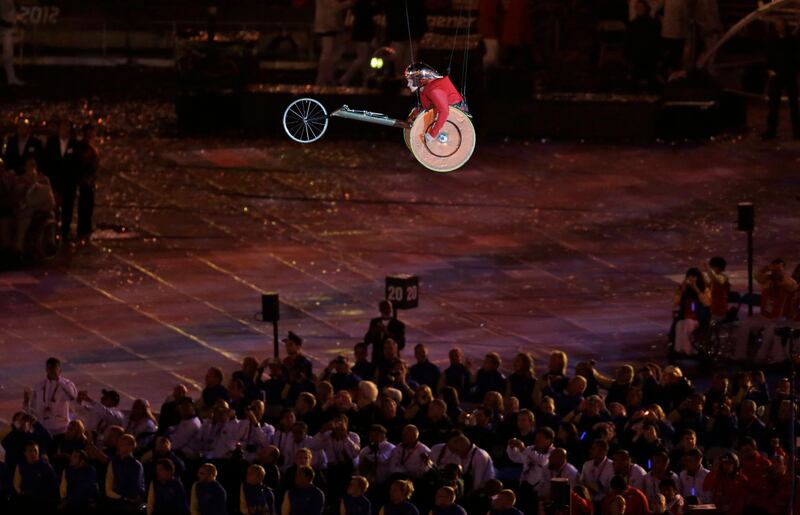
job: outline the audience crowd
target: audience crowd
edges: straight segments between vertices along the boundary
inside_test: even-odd
[[[41,229],[44,222],[48,221],[59,226],[61,241],[72,240],[71,227],[77,199],[77,234],[80,239],[88,239],[92,232],[92,222],[96,176],[99,165],[99,154],[94,141],[95,129],[91,124],[84,125],[77,135],[70,120],[63,119],[54,124],[56,131],[43,140],[33,134],[33,125],[28,118],[20,117],[17,122],[16,133],[5,139],[0,166],[0,251],[17,262],[24,262],[36,250],[30,248],[31,233]]]
[[[129,412],[120,411],[120,395],[116,390],[84,391],[63,375],[58,358],[46,361],[46,378],[25,392],[22,407],[0,439],[6,458],[0,465],[0,513],[145,514],[264,514],[303,515],[340,514],[527,515],[543,513],[595,514],[683,514],[693,505],[714,503],[719,513],[784,515],[789,512],[790,495],[797,482],[790,475],[791,434],[798,430],[788,378],[768,383],[762,370],[715,373],[707,389],[698,389],[678,366],[653,363],[623,364],[606,377],[594,361],[580,362],[570,369],[568,355],[555,349],[538,371],[530,353],[520,352],[507,364],[496,352],[487,353],[480,364],[473,364],[457,346],[451,349],[444,369],[429,360],[426,344],[407,345],[404,324],[393,316],[391,304],[383,300],[362,342],[355,344],[352,356],[338,355],[322,369],[303,351],[303,339],[292,331],[284,341],[284,359],[244,358],[239,369],[227,373],[216,366],[208,368],[200,394],[190,398],[188,386],[180,384],[158,405],[157,417],[148,399],[135,399]]]

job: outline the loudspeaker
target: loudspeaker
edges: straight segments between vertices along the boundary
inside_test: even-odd
[[[279,307],[279,295],[276,293],[266,293],[262,295],[262,320],[266,322],[276,322],[280,320]]]
[[[743,202],[738,204],[737,208],[738,212],[737,229],[740,231],[754,231],[755,215],[754,206],[752,202]]]

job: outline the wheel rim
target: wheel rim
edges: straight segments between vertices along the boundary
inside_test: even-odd
[[[324,134],[328,125],[328,115],[323,105],[316,100],[308,98],[301,98],[289,104],[284,113],[283,118],[283,126],[286,133],[293,141],[305,144],[314,142],[321,138]]]

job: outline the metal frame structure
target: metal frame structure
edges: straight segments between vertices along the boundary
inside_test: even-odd
[[[722,46],[741,32],[741,31],[754,22],[759,21],[773,21],[777,19],[785,19],[791,24],[797,25],[800,21],[800,0],[775,0],[765,3],[760,3],[759,7],[735,24],[709,49],[700,56],[697,61],[697,68],[703,69],[709,68],[713,65],[717,52]]]

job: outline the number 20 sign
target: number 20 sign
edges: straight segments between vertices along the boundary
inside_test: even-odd
[[[419,295],[419,280],[417,276],[404,274],[404,275],[386,276],[386,299],[390,301],[396,309],[410,309],[418,307]]]

